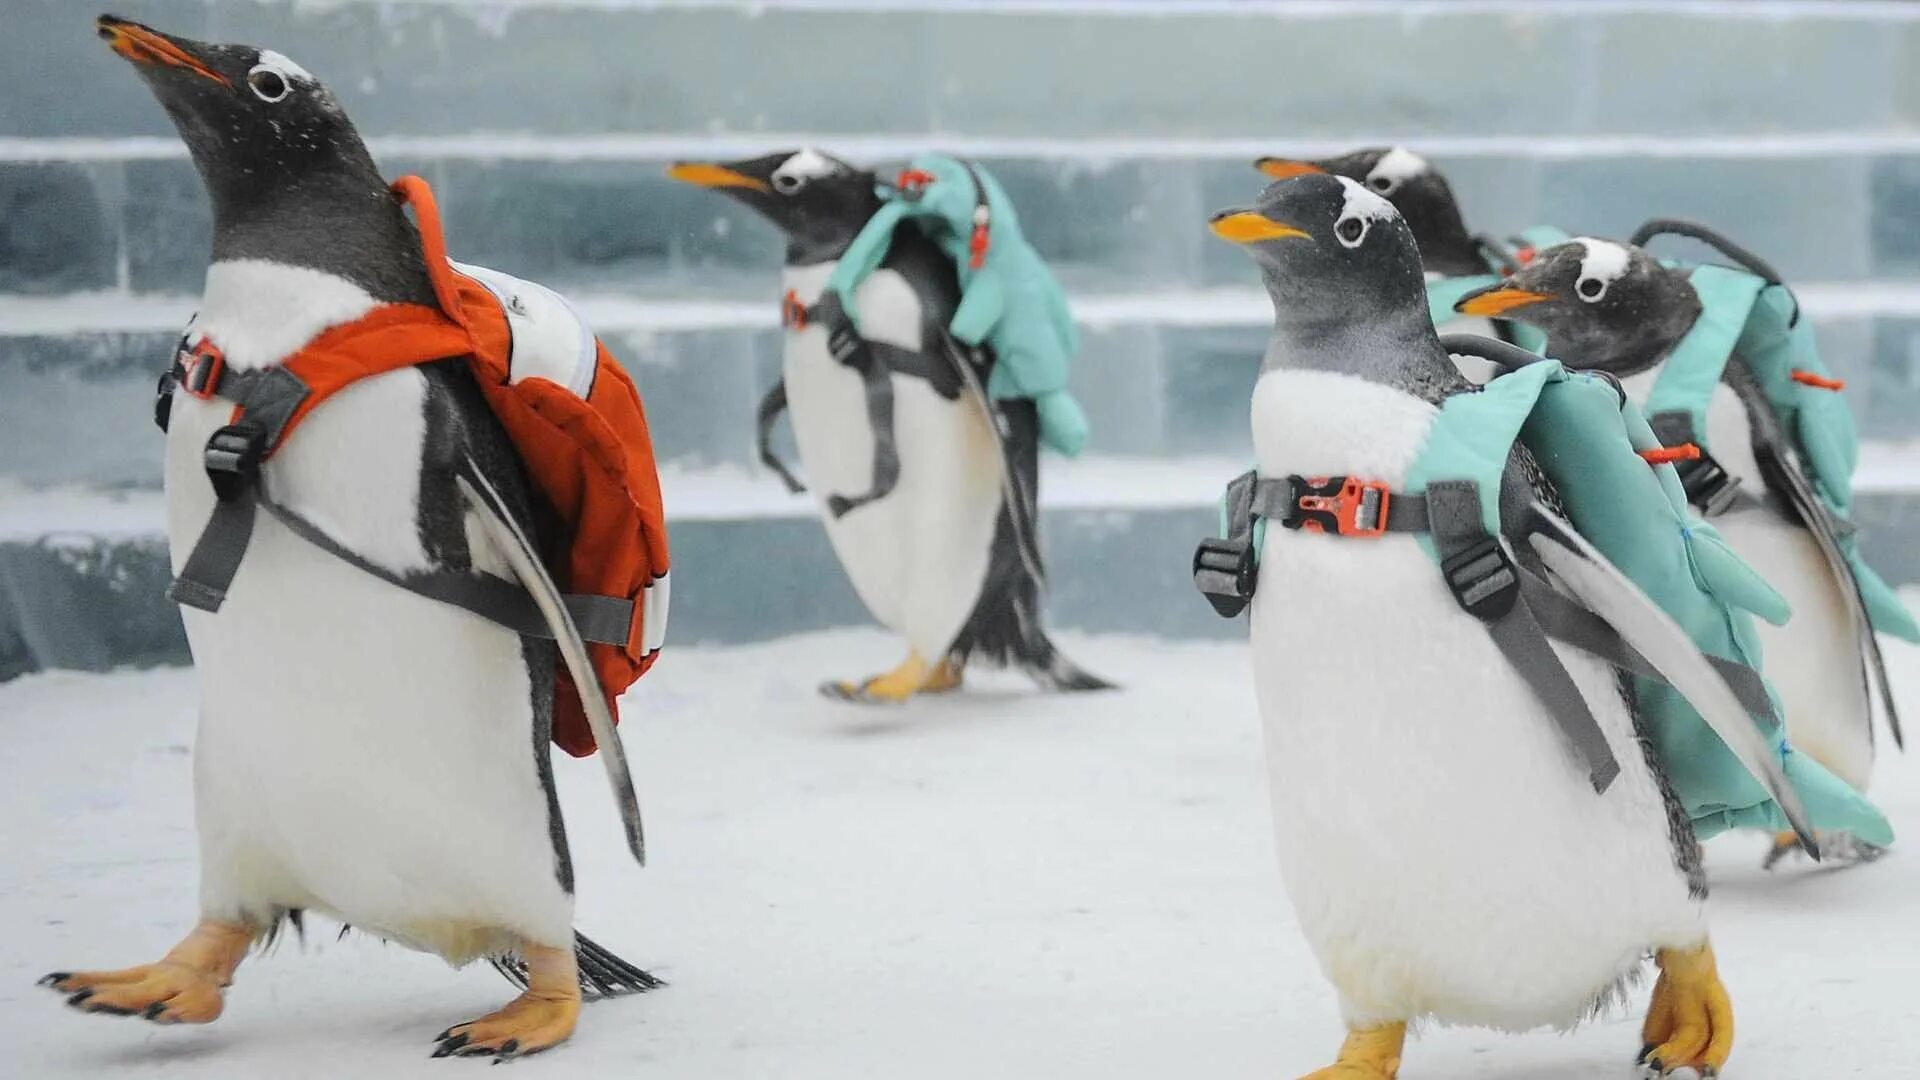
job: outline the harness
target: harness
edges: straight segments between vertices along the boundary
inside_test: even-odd
[[[480,616],[526,637],[554,638],[532,597],[518,585],[485,574],[446,570],[396,572],[369,561],[272,496],[262,467],[327,398],[362,378],[443,359],[467,358],[483,394],[520,453],[532,483],[558,515],[568,535],[551,568],[559,581],[575,587],[562,598],[589,649],[610,705],[652,664],[664,638],[668,598],[666,535],[652,453],[639,396],[623,371],[556,293],[479,267],[457,267],[446,258],[436,205],[425,182],[410,176],[395,183],[394,194],[415,207],[438,306],[383,304],[359,319],[324,330],[278,367],[232,371],[212,340],[186,338],[157,389],[155,421],[165,431],[174,392],[233,404],[232,418],[207,441],[201,460],[217,499],[212,515],[167,593],[176,603],[218,613],[251,543],[258,512],[264,511],[305,541],[379,580]],[[571,676],[562,666],[554,719],[555,742],[578,756],[595,749]]]
[[[1626,672],[1659,681],[1660,673],[1601,616],[1562,592],[1513,554],[1489,523],[1479,481],[1464,478],[1428,480],[1424,492],[1394,492],[1384,483],[1359,477],[1260,476],[1257,471],[1244,474],[1228,485],[1223,510],[1224,538],[1203,540],[1193,559],[1194,583],[1222,617],[1236,617],[1248,606],[1257,587],[1257,562],[1266,524],[1348,540],[1375,539],[1391,533],[1418,534],[1430,539],[1443,580],[1462,611],[1480,621],[1503,656],[1553,717],[1566,742],[1584,766],[1596,793],[1604,793],[1620,773],[1619,765],[1587,701],[1550,642],[1557,641],[1591,654]],[[1768,726],[1779,724],[1764,680],[1748,665],[1708,655],[1708,661],[1719,671],[1749,714]],[[1448,352],[1483,356],[1506,368],[1523,368],[1542,359],[1516,346],[1474,336],[1450,335],[1441,339]]]

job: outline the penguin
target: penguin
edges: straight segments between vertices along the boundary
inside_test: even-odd
[[[526,989],[505,1008],[440,1032],[431,1054],[515,1058],[557,1046],[575,1030],[584,979],[602,993],[647,989],[655,980],[573,932],[574,877],[548,755],[555,688],[554,646],[385,582],[301,538],[265,513],[219,613],[182,608],[201,699],[193,768],[200,859],[199,924],[159,961],[123,970],[57,972],[42,981],[79,1010],[172,1024],[212,1022],[248,949],[316,911],[361,931],[462,964],[485,957]],[[212,199],[213,243],[203,298],[185,336],[219,348],[228,372],[272,369],[322,331],[390,303],[437,306],[418,235],[334,95],[295,61],[270,49],[195,41],[103,14],[96,32],[135,69],[175,123]],[[261,468],[274,497],[369,562],[391,572],[478,571],[513,580],[510,567],[455,490],[469,459],[524,532],[537,536],[542,517],[514,447],[485,402],[463,357],[366,377],[327,400]],[[175,574],[216,507],[202,449],[233,411],[230,403],[174,393],[168,417],[165,480],[167,529]]]
[[[1350,178],[1394,204],[1415,238],[1427,280],[1481,276],[1513,270],[1494,244],[1468,230],[1459,202],[1446,178],[1427,158],[1403,146],[1366,148],[1328,159],[1302,160],[1268,156],[1256,160],[1256,169],[1276,180],[1317,171]],[[1440,333],[1466,333],[1512,340],[1501,323],[1485,319],[1461,316],[1445,321]],[[1478,357],[1456,357],[1468,379],[1483,384],[1498,371],[1493,365]]]
[[[1554,720],[1476,618],[1463,613],[1434,563],[1408,533],[1357,539],[1267,527],[1249,627],[1282,874],[1305,936],[1338,996],[1349,1033],[1336,1062],[1309,1080],[1390,1080],[1397,1075],[1409,1025],[1430,1021],[1514,1031],[1572,1026],[1618,1000],[1652,951],[1661,970],[1639,1060],[1658,1076],[1689,1068],[1713,1076],[1732,1050],[1732,1013],[1707,934],[1705,878],[1692,828],[1650,747],[1630,686],[1603,660],[1554,646],[1588,703],[1622,771],[1602,795],[1561,742]],[[1450,360],[1427,316],[1419,257],[1411,230],[1387,199],[1348,177],[1308,173],[1272,185],[1252,208],[1216,214],[1212,231],[1248,250],[1258,265],[1277,316],[1250,407],[1253,441],[1262,476],[1361,476],[1400,491],[1446,398],[1474,390]],[[1556,492],[1523,446],[1514,446],[1500,493],[1504,530],[1530,505],[1557,507]],[[1512,531],[1506,537],[1523,563],[1536,554]]]
[[[1793,509],[1780,471],[1764,468],[1760,446],[1782,439],[1782,422],[1753,375],[1736,354],[1725,368],[1707,410],[1708,440],[1717,461],[1747,492],[1766,493],[1761,503],[1715,517],[1712,522],[1730,544],[1785,598],[1794,613],[1784,627],[1758,623],[1767,674],[1780,695],[1791,743],[1861,793],[1868,789],[1875,757],[1871,701],[1859,678],[1865,641],[1856,629],[1844,585],[1832,572],[1816,537]],[[1542,252],[1503,284],[1468,296],[1457,305],[1464,313],[1529,322],[1547,333],[1549,354],[1569,366],[1603,371],[1617,377],[1631,398],[1644,403],[1666,358],[1703,313],[1703,304],[1684,272],[1664,265],[1640,247],[1584,236]],[[1841,862],[1871,860],[1880,850],[1848,837],[1822,836],[1822,853]],[[1766,859],[1770,867],[1798,845],[1783,833]]]
[[[875,483],[875,438],[861,376],[833,357],[829,326],[807,321],[839,259],[881,205],[877,175],[814,149],[804,148],[736,162],[679,162],[668,171],[674,179],[723,192],[758,212],[785,233],[787,244],[781,286],[787,319],[781,382],[770,399],[791,409],[795,443],[833,549],[870,614],[909,644],[909,657],[891,671],[864,680],[828,682],[821,691],[840,699],[885,704],[959,688],[969,661],[1016,666],[1048,690],[1085,692],[1110,686],[1067,659],[1050,640],[1042,621],[1043,572],[1036,543],[1039,423],[1031,400],[985,402],[967,383],[984,386],[993,361],[990,349],[961,350],[945,334],[961,296],[954,269],[934,242],[913,228],[899,229],[883,265],[861,285],[857,298],[865,338],[891,347],[912,370],[895,365],[891,379],[899,474],[891,494],[843,512],[834,512],[834,497],[866,491]]]

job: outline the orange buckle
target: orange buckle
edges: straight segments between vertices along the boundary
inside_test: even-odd
[[[1296,479],[1294,504],[1301,513],[1296,526],[1311,532],[1331,532],[1344,537],[1372,538],[1381,536],[1387,531],[1391,502],[1391,491],[1385,483],[1348,477]]]
[[[924,192],[926,188],[936,181],[938,177],[927,171],[909,168],[899,173],[895,182],[896,188],[910,200],[918,199]]]
[[[224,370],[224,353],[208,339],[203,338],[190,349],[181,350],[180,362],[184,371],[178,385],[190,395],[201,400],[208,400],[216,395]]]
[[[1819,389],[1837,392],[1843,390],[1846,384],[1844,380],[1831,378],[1805,369],[1796,369],[1791,372],[1791,377],[1794,382]]]
[[[808,309],[800,301],[795,291],[789,290],[781,300],[781,320],[783,327],[795,332],[803,331],[808,325]]]

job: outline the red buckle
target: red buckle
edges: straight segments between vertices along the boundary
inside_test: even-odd
[[[899,173],[894,185],[903,194],[910,198],[918,198],[928,186],[937,181],[938,177],[927,171],[909,168]]]
[[[1535,247],[1529,245],[1521,247],[1514,252],[1514,259],[1521,266],[1529,265],[1537,255],[1537,251]]]
[[[208,339],[203,338],[189,349],[182,350],[180,361],[184,371],[178,385],[190,395],[201,400],[208,400],[216,395],[224,370],[224,353]]]
[[[781,320],[783,327],[795,332],[803,331],[808,325],[807,307],[801,303],[795,291],[789,290],[781,300]]]
[[[1297,497],[1296,505],[1305,515],[1299,527],[1311,532],[1332,532],[1345,537],[1370,538],[1381,536],[1387,531],[1391,502],[1391,491],[1384,482],[1362,480],[1355,478],[1339,478],[1337,491],[1335,478],[1318,477],[1305,479],[1306,491]]]

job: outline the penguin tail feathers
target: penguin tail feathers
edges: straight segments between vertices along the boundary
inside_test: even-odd
[[[631,964],[584,935],[575,931],[575,953],[581,991],[586,1001],[644,993],[666,985],[663,980]],[[525,963],[517,957],[494,957],[489,960],[494,968],[511,983],[523,991],[528,988],[528,973]]]
[[[1023,662],[1022,666],[1026,673],[1045,689],[1055,692],[1085,692],[1115,689],[1117,685],[1083,669],[1059,651],[1042,631],[1036,643],[1040,655]]]

